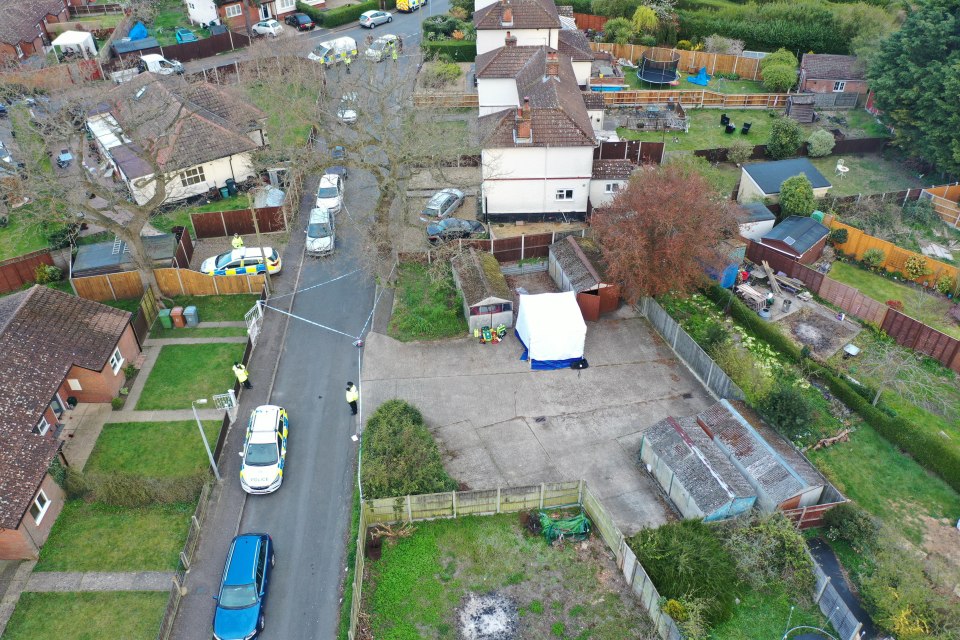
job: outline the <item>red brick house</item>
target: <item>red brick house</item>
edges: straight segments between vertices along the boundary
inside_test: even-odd
[[[0,378],[5,382],[0,387],[0,559],[27,559],[36,557],[63,505],[64,493],[47,471],[60,453],[60,418],[72,402],[104,403],[115,398],[124,382],[124,366],[139,357],[140,347],[130,324],[131,313],[35,284],[31,289],[0,299]]]
[[[869,89],[865,77],[865,67],[855,56],[827,54],[812,54],[808,53],[803,56],[801,63],[799,87],[801,91],[817,93],[847,93],[866,94]]]
[[[65,22],[69,18],[66,0],[0,0],[0,63],[18,62],[32,55],[44,53],[44,46],[49,46],[51,38],[45,26],[51,23]]]
[[[296,11],[296,0],[262,0],[258,2],[254,0],[188,0],[188,6],[191,10],[191,16],[195,12],[199,13],[204,10],[204,5],[208,2],[215,4],[217,17],[220,23],[228,26],[231,30],[245,32],[248,27],[262,20],[275,19],[282,23],[286,16]],[[304,0],[306,4],[318,9],[325,9],[325,0]]]

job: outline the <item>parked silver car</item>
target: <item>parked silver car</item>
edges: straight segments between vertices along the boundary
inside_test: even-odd
[[[392,15],[388,12],[376,10],[371,10],[360,15],[359,20],[360,27],[373,28],[379,25],[392,22]]]
[[[421,213],[420,217],[421,221],[427,222],[436,219],[441,219],[450,215],[462,205],[464,200],[464,192],[458,189],[452,188],[445,188],[434,194],[427,203]]]
[[[254,34],[260,36],[270,35],[276,37],[284,31],[283,26],[277,21],[273,19],[267,19],[259,22],[253,25],[251,29]]]

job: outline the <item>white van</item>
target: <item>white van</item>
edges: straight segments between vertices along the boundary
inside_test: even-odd
[[[328,209],[320,207],[311,210],[306,234],[307,235],[305,247],[307,253],[313,255],[325,255],[333,252],[335,243],[334,218]]]
[[[315,61],[319,61],[326,65],[330,66],[342,61],[348,56],[354,61],[357,56],[357,45],[355,39],[348,37],[341,37],[333,40],[322,42],[312,51],[308,54],[308,58]]]

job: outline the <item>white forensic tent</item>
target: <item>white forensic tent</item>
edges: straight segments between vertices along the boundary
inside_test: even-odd
[[[525,347],[525,351],[521,359],[530,359],[532,369],[550,369],[565,368],[583,358],[586,330],[586,326],[574,292],[570,291],[561,293],[549,293],[533,295],[521,295],[516,326],[517,335]]]
[[[75,53],[81,54],[84,59],[97,56],[97,51],[94,39],[91,33],[80,31],[68,30],[59,35],[51,44],[55,47],[60,47],[63,52],[69,51]]]

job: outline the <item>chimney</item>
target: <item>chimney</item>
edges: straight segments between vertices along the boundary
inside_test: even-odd
[[[515,136],[517,142],[531,142],[532,138],[531,121],[529,97],[525,97],[523,106],[518,108],[516,116],[516,127]]]
[[[546,76],[558,77],[559,73],[559,61],[557,52],[548,52],[546,55]]]
[[[508,27],[513,25],[513,19],[512,8],[509,0],[502,0],[501,5],[501,26]]]
[[[507,31],[504,43],[506,47],[515,47],[517,44],[517,40],[516,36],[511,35],[510,31]]]

